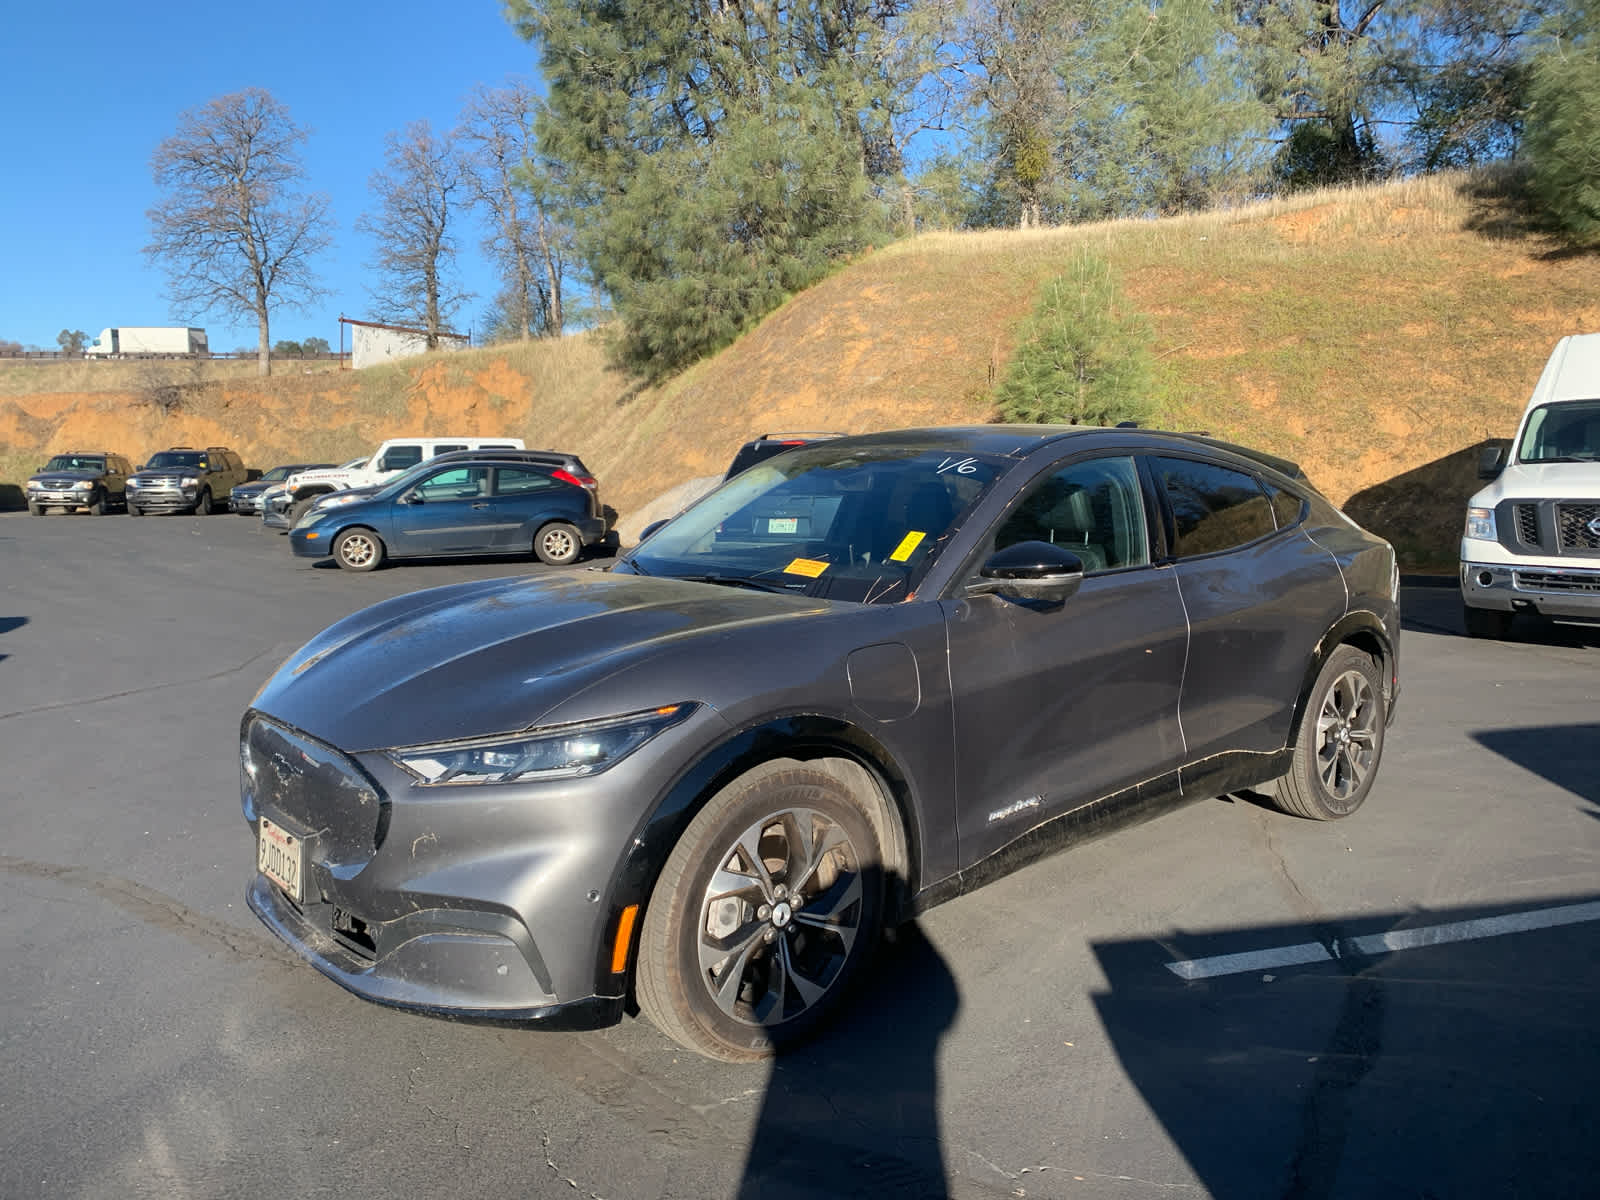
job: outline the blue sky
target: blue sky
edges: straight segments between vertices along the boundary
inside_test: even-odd
[[[338,346],[338,317],[371,318],[371,243],[352,226],[371,203],[366,181],[383,163],[384,137],[424,118],[438,131],[453,129],[466,96],[475,86],[536,77],[536,48],[516,37],[496,0],[389,0],[382,4],[332,4],[285,0],[268,6],[174,0],[151,4],[59,1],[8,6],[6,70],[0,73],[0,108],[8,146],[0,176],[0,337],[53,350],[61,329],[84,329],[92,339],[103,327],[183,324],[169,306],[164,276],[140,253],[150,236],[145,214],[157,198],[148,163],[157,144],[175,131],[179,113],[246,86],[265,87],[311,132],[304,154],[308,189],[327,193],[332,199],[333,243],[316,264],[328,297],[306,312],[279,311],[272,325],[273,340],[320,336]],[[475,294],[454,319],[458,328],[474,327],[497,288],[478,247],[482,231],[471,216],[458,230],[462,283]],[[193,322],[205,326],[213,351],[255,347],[255,330],[207,313]]]

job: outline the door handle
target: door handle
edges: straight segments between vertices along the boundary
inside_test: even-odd
[[[477,502],[470,505],[474,509],[485,509],[490,506],[484,502]]]

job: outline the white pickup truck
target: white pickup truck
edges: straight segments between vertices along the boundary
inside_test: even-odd
[[[347,489],[374,486],[439,454],[463,450],[496,449],[524,449],[523,439],[511,437],[461,436],[457,437],[397,438],[386,440],[368,457],[340,467],[304,471],[285,479],[282,492],[275,495],[270,509],[264,502],[262,512],[264,524],[290,528],[318,496]]]
[[[1514,440],[1484,449],[1478,475],[1489,483],[1470,499],[1460,551],[1460,582],[1467,632],[1474,637],[1506,637],[1515,613],[1523,612],[1557,620],[1600,623],[1600,332],[1561,338],[1535,387]]]

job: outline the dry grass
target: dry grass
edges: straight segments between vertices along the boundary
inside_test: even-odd
[[[643,389],[606,367],[600,334],[420,359],[362,371],[255,378],[252,364],[232,364],[185,393],[181,411],[163,418],[140,400],[133,381],[108,374],[125,363],[0,369],[0,481],[14,480],[68,442],[116,447],[136,457],[173,442],[233,444],[256,466],[308,456],[343,460],[390,436],[429,433],[507,434],[580,453],[601,478],[607,499],[625,515],[684,479],[720,472],[742,440],[776,428],[855,430],[992,420],[991,393],[1040,287],[1086,242],[1110,261],[1128,297],[1151,318],[1161,360],[1160,419],[1171,426],[1204,429],[1299,459],[1327,492],[1395,540],[1413,565],[1447,565],[1462,503],[1474,485],[1467,452],[1484,437],[1508,435],[1549,348],[1560,335],[1600,328],[1596,258],[1555,255],[1497,207],[1493,183],[1449,175],[1373,188],[1326,191],[1195,216],[1032,231],[927,234],[864,256],[789,302],[728,349],[657,388]]]

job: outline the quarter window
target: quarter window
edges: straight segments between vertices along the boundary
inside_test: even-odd
[[[1081,558],[1086,573],[1149,563],[1144,511],[1137,470],[1131,457],[1114,457],[1077,462],[1034,485],[1021,502],[1004,521],[995,537],[995,551],[1025,541],[1040,541],[1062,546]]]
[[[503,467],[498,470],[497,495],[519,495],[549,489],[555,486],[554,481],[547,475],[537,471],[520,468],[507,468]]]
[[[1269,496],[1272,509],[1279,529],[1289,528],[1301,520],[1305,507],[1305,501],[1299,496],[1270,484],[1263,483]]]
[[[1175,557],[1191,557],[1230,549],[1272,534],[1278,528],[1271,503],[1254,476],[1215,464],[1182,459],[1154,458],[1155,473],[1173,511],[1176,528]]]

